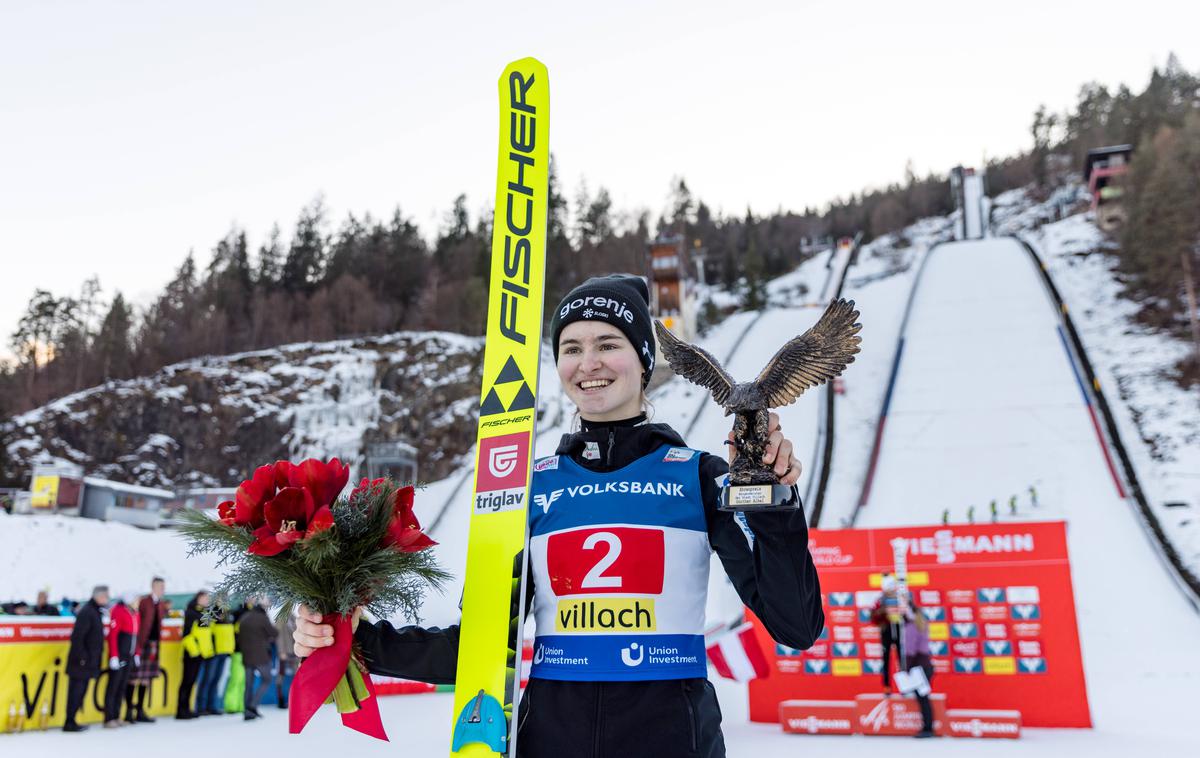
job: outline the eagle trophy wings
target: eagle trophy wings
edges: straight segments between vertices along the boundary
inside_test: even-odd
[[[785,406],[795,401],[803,392],[841,374],[859,351],[861,324],[856,321],[859,315],[852,300],[838,299],[830,304],[815,325],[802,334],[788,341],[774,356],[754,381],[737,383],[709,352],[679,339],[656,320],[655,327],[663,353],[672,369],[687,380],[710,390],[715,401],[726,409],[726,414],[747,413]]]

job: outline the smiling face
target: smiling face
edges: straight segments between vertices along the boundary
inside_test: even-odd
[[[633,346],[619,329],[602,321],[576,321],[566,326],[560,336],[557,368],[560,379],[568,396],[576,404],[583,419],[597,422],[621,420],[638,415],[642,409],[642,379],[643,367]]]

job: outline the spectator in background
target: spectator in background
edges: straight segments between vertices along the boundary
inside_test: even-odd
[[[197,714],[192,707],[193,694],[196,683],[202,672],[204,662],[213,655],[212,636],[211,629],[203,616],[209,603],[209,592],[201,590],[190,600],[184,613],[182,645],[183,651],[183,667],[178,695],[176,719],[183,720],[196,718]]]
[[[32,610],[33,615],[46,616],[59,616],[60,612],[58,607],[49,603],[47,590],[40,590],[37,595],[37,600]]]
[[[870,620],[879,627],[881,633],[882,657],[882,681],[885,694],[891,695],[891,682],[890,665],[892,648],[896,647],[897,667],[905,664],[900,655],[901,634],[905,611],[908,605],[908,597],[902,597],[895,577],[889,573],[884,573],[881,582],[882,594],[871,610]]]
[[[161,577],[153,577],[151,585],[151,593],[141,598],[138,604],[138,615],[139,619],[135,650],[138,659],[126,690],[127,713],[126,722],[154,723],[155,719],[147,715],[145,705],[148,692],[152,682],[159,676],[159,655],[162,632],[162,622],[167,616],[168,604],[164,597],[165,583]]]
[[[239,622],[238,648],[241,653],[245,674],[245,692],[244,719],[248,721],[261,717],[257,707],[272,682],[270,645],[279,634],[256,597],[252,598],[249,607],[242,615]]]
[[[221,608],[214,608],[212,615],[212,627],[214,654],[204,665],[204,672],[197,691],[197,715],[224,715],[225,668],[231,656],[235,651],[235,634],[232,615]]]
[[[32,615],[32,610],[26,601],[14,601],[0,606],[0,612],[7,615],[16,615],[21,616],[28,615]]]
[[[934,673],[930,651],[928,631],[928,622],[923,612],[918,607],[911,610],[911,618],[904,626],[902,647],[905,659],[904,663],[905,671],[918,667],[923,671],[927,680],[931,682]],[[918,738],[934,737],[932,707],[928,693],[923,694],[918,690],[915,694],[920,707],[923,723],[922,730],[914,736]]]
[[[121,707],[126,695],[126,686],[137,661],[136,648],[139,618],[134,612],[122,599],[118,598],[111,609],[108,637],[108,646],[109,658],[108,665],[109,675],[105,697],[104,711],[105,715],[104,728],[115,728],[123,724],[120,718]]]
[[[83,732],[87,727],[76,723],[76,716],[82,705],[89,681],[99,676],[104,635],[104,626],[101,611],[109,601],[108,586],[98,585],[93,590],[91,600],[79,607],[71,635],[65,670],[69,680],[63,732]]]
[[[297,663],[294,647],[293,635],[296,629],[295,618],[291,613],[276,619],[275,626],[277,633],[276,642],[277,660],[275,684],[276,688],[277,708],[284,709],[288,708],[288,677],[294,675]]]

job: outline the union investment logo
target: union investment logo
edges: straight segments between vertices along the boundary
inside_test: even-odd
[[[643,662],[644,656],[644,647],[640,644],[635,642],[620,650],[622,662],[629,667],[634,667],[639,665]]]

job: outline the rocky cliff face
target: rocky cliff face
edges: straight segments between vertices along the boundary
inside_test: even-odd
[[[444,478],[474,443],[483,340],[450,333],[405,332],[357,340],[299,344],[231,356],[202,358],[167,367],[152,376],[100,386],[58,400],[39,409],[0,422],[0,486],[28,486],[31,464],[61,458],[81,465],[90,474],[151,487],[236,486],[254,467],[280,458],[339,457],[359,468],[367,442],[399,439],[418,449],[419,478],[425,482]]]

